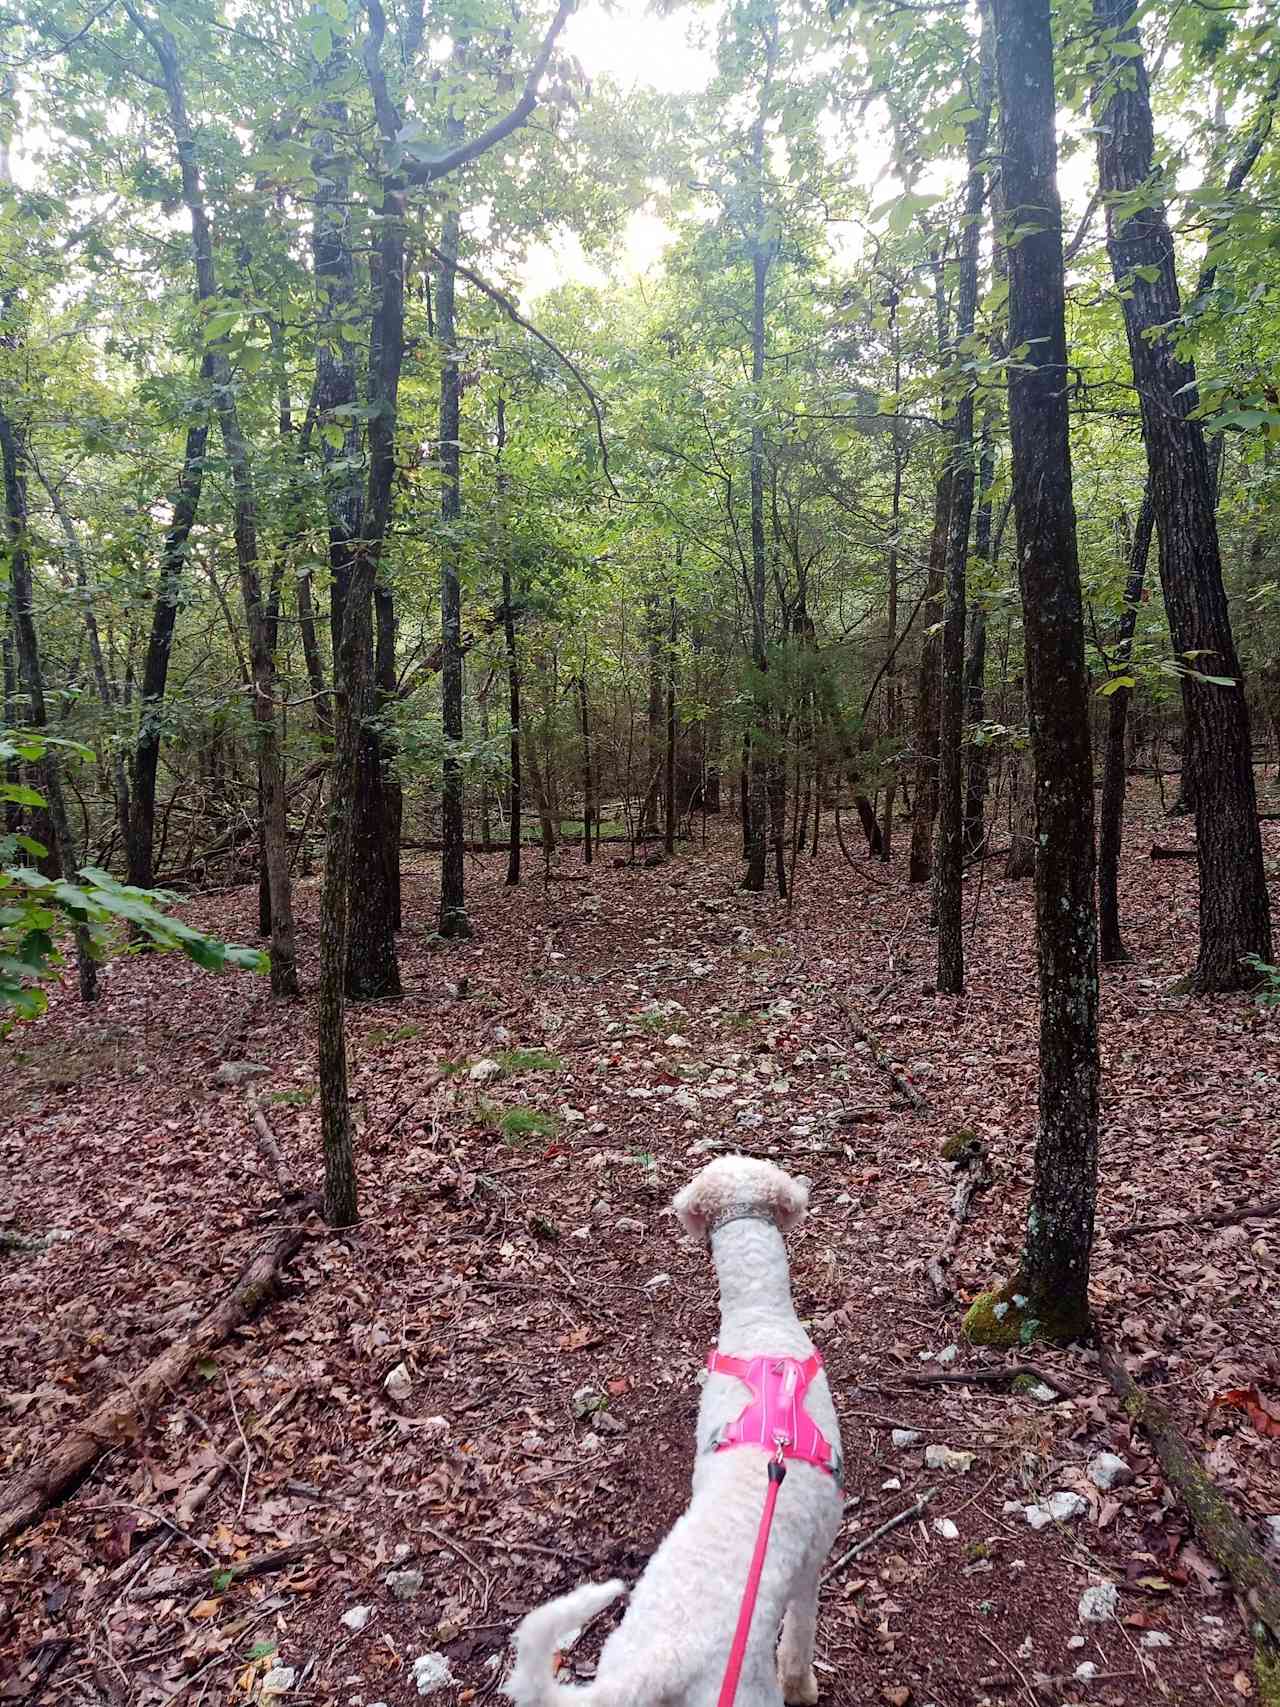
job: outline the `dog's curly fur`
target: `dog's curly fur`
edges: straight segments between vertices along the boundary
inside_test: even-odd
[[[706,1380],[700,1406],[691,1503],[648,1562],[621,1623],[604,1644],[596,1679],[586,1687],[562,1686],[554,1680],[554,1654],[568,1636],[623,1592],[621,1581],[586,1585],[526,1616],[515,1636],[516,1660],[504,1691],[518,1707],[716,1707],[764,1503],[766,1452],[753,1447],[707,1450],[718,1428],[739,1416],[750,1395],[742,1381],[717,1373]],[[721,1293],[720,1351],[731,1357],[784,1356],[805,1360],[815,1349],[795,1313],[782,1234],[800,1222],[807,1206],[808,1186],[768,1162],[729,1155],[711,1162],[675,1197],[673,1208],[686,1231],[704,1239],[709,1226]],[[735,1707],[781,1707],[781,1702],[807,1704],[818,1701],[813,1652],[819,1574],[840,1522],[841,1497],[831,1477],[813,1465],[792,1461],[780,1492]],[[821,1373],[808,1390],[808,1409],[833,1448],[839,1450],[839,1431],[826,1376]],[[735,1209],[752,1213],[717,1226],[717,1217]],[[782,1633],[775,1660],[774,1639],[781,1623]]]

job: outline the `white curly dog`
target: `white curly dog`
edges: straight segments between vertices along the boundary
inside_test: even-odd
[[[700,1404],[691,1501],[636,1583],[623,1620],[604,1645],[596,1678],[586,1686],[562,1686],[554,1679],[555,1654],[566,1639],[624,1591],[620,1581],[586,1585],[527,1615],[516,1632],[516,1659],[504,1691],[520,1707],[717,1707],[765,1502],[771,1445],[736,1436],[749,1417],[778,1420],[760,1409],[759,1390],[733,1374],[716,1371],[713,1356]],[[783,1234],[798,1224],[807,1209],[808,1186],[766,1161],[727,1155],[709,1164],[675,1198],[673,1208],[686,1232],[709,1241],[720,1285],[721,1317],[717,1356],[729,1361],[796,1360],[771,1366],[775,1372],[810,1362],[790,1432],[828,1455],[829,1469],[797,1457],[786,1464],[734,1707],[780,1707],[780,1703],[814,1704],[819,1697],[813,1663],[819,1575],[840,1523],[839,1430],[826,1376],[793,1306]]]

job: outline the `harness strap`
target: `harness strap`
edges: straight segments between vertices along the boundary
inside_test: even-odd
[[[779,1452],[768,1464],[768,1489],[735,1631],[718,1700],[718,1707],[733,1707],[749,1635],[779,1490],[787,1471]]]

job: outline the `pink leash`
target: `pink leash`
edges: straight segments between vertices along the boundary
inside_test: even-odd
[[[783,1447],[780,1442],[776,1456],[768,1464],[768,1486],[765,1503],[734,1636],[718,1701],[718,1707],[733,1707],[749,1635],[779,1490],[787,1472],[783,1458]]]

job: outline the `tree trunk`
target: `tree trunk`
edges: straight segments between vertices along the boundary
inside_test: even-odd
[[[235,547],[250,651],[252,708],[263,811],[272,918],[271,985],[274,995],[288,998],[298,993],[287,841],[285,781],[275,702],[275,672],[269,608],[262,595],[259,554],[257,500],[249,448],[240,421],[225,340],[210,342],[214,408],[231,475]],[[218,296],[213,261],[213,242],[187,110],[177,43],[167,30],[144,24],[136,12],[129,12],[150,42],[160,64],[180,170],[183,200],[189,213],[197,298],[203,305]]]
[[[1026,348],[1025,364],[1009,375],[1009,413],[1026,658],[1026,689],[1036,773],[1037,822],[1036,903],[1040,1010],[1038,1123],[1033,1184],[1020,1271],[998,1296],[983,1294],[965,1320],[972,1337],[1017,1344],[1022,1334],[1065,1341],[1084,1336],[1090,1325],[1088,1286],[1096,1197],[1098,1088],[1098,990],[1089,699],[1071,476],[1061,212],[1056,179],[1055,97],[1049,0],[995,0],[1006,223],[1019,227],[1019,240],[1008,247],[1010,348]]]
[[[461,385],[455,321],[456,265],[459,241],[459,214],[451,205],[444,215],[436,298],[436,331],[441,353],[439,451],[441,474],[441,523],[442,718],[444,747],[441,805],[442,852],[438,928],[441,938],[462,940],[472,934],[465,906],[465,885],[463,773],[463,660],[461,634],[462,595],[459,570],[461,498],[460,451],[459,443]]]
[[[938,808],[939,676],[940,644],[937,631],[941,622],[945,559],[950,527],[952,472],[949,464],[936,484],[934,518],[922,614],[925,632],[921,643],[917,674],[915,735],[915,797],[913,807],[908,876],[911,883],[925,883],[930,880],[933,827]]]
[[[173,508],[161,551],[150,630],[141,683],[139,723],[133,753],[129,834],[125,845],[128,883],[148,889],[154,885],[155,802],[158,761],[162,735],[162,714],[172,642],[191,533],[197,515],[202,487],[209,428],[207,419],[201,419],[188,426],[182,465],[173,499]],[[206,351],[199,369],[202,385],[210,384],[213,374],[213,355]]]
[[[964,992],[962,889],[963,872],[965,660],[967,562],[975,486],[974,455],[974,391],[967,385],[957,405],[950,450],[951,496],[946,557],[939,713],[939,803],[934,900],[938,920],[937,989],[957,996]],[[983,6],[977,115],[966,127],[967,180],[956,314],[956,350],[973,336],[977,306],[980,226],[985,195],[984,159],[987,147],[993,77],[987,7]]]
[[[1126,787],[1126,752],[1127,720],[1133,690],[1122,685],[1110,696],[1100,809],[1098,897],[1100,937],[1100,956],[1103,963],[1118,963],[1128,959],[1122,940],[1119,917],[1118,878]],[[1122,676],[1129,662],[1136,619],[1142,595],[1154,519],[1153,491],[1148,481],[1131,544],[1122,615],[1118,624],[1112,661],[1114,670]]]
[[[28,516],[24,450],[6,412],[0,407],[0,458],[3,464],[11,610],[18,679],[27,700],[27,722],[37,730],[48,727],[42,668],[34,613],[34,588],[28,544]],[[53,849],[66,879],[73,882],[78,865],[67,814],[58,747],[46,746],[40,768]],[[84,1004],[97,1000],[97,970],[90,936],[85,926],[75,928],[79,993]]]
[[[677,639],[677,608],[675,596],[671,595],[669,603],[669,619],[666,674],[666,735],[664,797],[664,843],[666,854],[674,854],[677,816],[675,779],[677,736],[675,648]],[[677,566],[681,561],[681,551],[677,548]]]
[[[1106,80],[1096,113],[1100,186],[1108,202],[1108,249],[1122,304],[1141,415],[1158,532],[1160,577],[1181,679],[1185,732],[1184,771],[1196,820],[1200,905],[1199,958],[1190,983],[1199,992],[1240,989],[1254,978],[1245,957],[1271,958],[1270,917],[1257,812],[1246,695],[1234,643],[1221,570],[1213,479],[1202,423],[1193,417],[1199,403],[1194,365],[1181,359],[1175,347],[1181,308],[1173,241],[1164,205],[1149,195],[1154,165],[1154,139],[1146,68],[1131,0],[1094,0],[1094,22],[1126,54]],[[1125,217],[1123,199],[1143,189],[1142,204]]]
[[[585,669],[579,675],[577,684],[580,726],[583,805],[583,853],[584,863],[590,865],[593,857],[592,842],[592,829],[595,816],[594,784],[589,700]]]
[[[972,605],[969,616],[968,644],[965,661],[964,716],[971,735],[967,749],[963,835],[964,859],[976,859],[986,847],[985,808],[988,784],[989,746],[972,733],[986,720],[985,688],[987,621],[985,604],[981,598]],[[988,567],[991,561],[992,512],[988,495],[994,471],[994,452],[989,431],[984,431],[979,467],[980,500],[975,525],[975,558]]]

